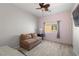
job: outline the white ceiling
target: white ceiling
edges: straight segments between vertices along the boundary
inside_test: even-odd
[[[40,10],[35,9],[39,7],[39,4],[37,3],[15,3],[14,5],[19,8],[25,11],[29,12],[38,17],[51,15],[57,13],[65,11],[71,11],[73,7],[75,4],[73,3],[50,3],[50,5],[49,10],[52,12],[43,12]]]

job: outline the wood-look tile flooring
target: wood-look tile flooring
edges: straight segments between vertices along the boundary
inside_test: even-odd
[[[57,43],[44,40],[43,39],[42,43],[41,43],[37,46],[31,50],[29,51],[25,50],[21,48],[21,51],[28,56],[75,56],[74,52],[73,54],[73,50],[72,46],[66,45],[61,44]]]

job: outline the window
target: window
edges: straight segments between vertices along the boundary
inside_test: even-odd
[[[53,32],[57,31],[57,24],[50,23],[46,22],[45,25],[45,32]]]

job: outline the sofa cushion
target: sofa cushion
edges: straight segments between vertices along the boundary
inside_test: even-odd
[[[43,39],[40,37],[35,38],[38,40],[39,40]]]
[[[37,39],[30,39],[26,40],[23,40],[26,42],[30,44],[31,43],[33,43],[37,41]]]
[[[32,38],[36,38],[37,36],[37,34],[35,33],[30,34],[32,35]]]
[[[26,34],[26,39],[31,39],[32,37],[32,35],[30,34]]]
[[[20,39],[23,40],[31,39],[32,37],[32,35],[30,34],[21,34]]]

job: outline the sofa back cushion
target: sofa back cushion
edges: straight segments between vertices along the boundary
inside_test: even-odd
[[[31,39],[32,38],[31,34],[26,34],[26,39]]]
[[[30,34],[32,35],[32,38],[36,38],[37,36],[37,34],[35,33]]]
[[[33,38],[32,37],[31,34],[21,34],[20,39],[24,40],[29,39]]]

